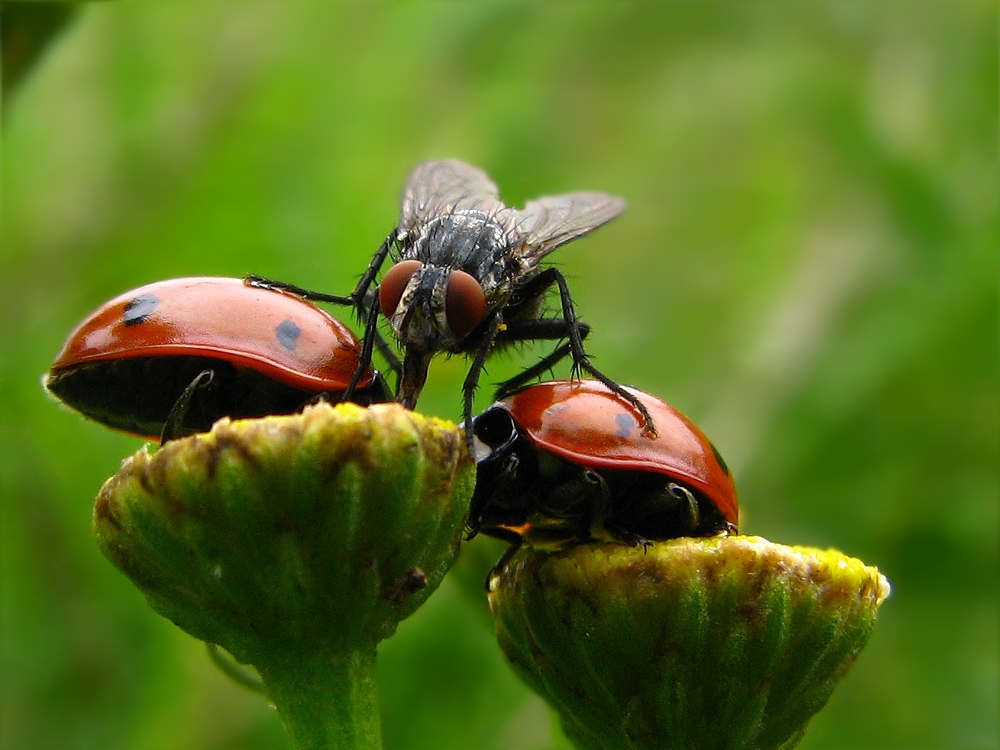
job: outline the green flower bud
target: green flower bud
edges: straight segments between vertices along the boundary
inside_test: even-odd
[[[435,590],[457,555],[475,476],[463,433],[458,427],[387,403],[364,409],[352,404],[316,405],[300,415],[233,422],[222,420],[208,433],[170,442],[151,455],[145,448],[125,461],[119,473],[103,486],[94,509],[94,531],[102,551],[145,595],[153,608],[192,635],[227,649],[237,660],[255,666],[299,747],[377,747],[379,734],[373,688],[375,648]],[[339,727],[321,729],[336,711],[345,712]]]
[[[555,554],[528,548],[496,579],[490,596],[500,645],[517,672],[558,712],[567,736],[585,750],[753,749],[790,748],[802,738],[807,721],[823,706],[868,639],[877,609],[889,592],[888,582],[877,570],[837,552],[778,545],[756,537],[735,536],[723,538],[685,538],[652,544],[647,550],[612,544],[585,544]]]

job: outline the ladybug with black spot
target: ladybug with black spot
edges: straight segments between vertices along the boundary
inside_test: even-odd
[[[70,336],[43,382],[48,391],[75,410],[109,427],[149,439],[169,439],[207,430],[223,415],[235,419],[294,413],[319,397],[339,401],[356,375],[362,343],[343,323],[304,299],[285,292],[253,287],[236,278],[196,277],[169,280],[147,285],[114,298],[85,319]],[[361,373],[352,398],[360,404],[386,400],[389,396],[381,376],[370,368]]]
[[[722,457],[703,433],[677,409],[651,395],[629,387],[628,392],[644,405],[658,426],[655,438],[644,432],[630,404],[596,380],[547,381],[530,386],[503,399],[475,418],[471,427],[477,447],[477,484],[471,504],[468,538],[481,533],[508,541],[511,545],[491,571],[491,577],[500,572],[523,544],[545,549],[558,549],[590,541],[611,541],[647,545],[650,541],[689,536],[702,537],[737,533],[738,505],[735,483]]]

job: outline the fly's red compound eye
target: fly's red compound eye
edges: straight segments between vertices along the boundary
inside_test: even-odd
[[[451,271],[447,284],[446,295],[446,320],[451,331],[458,338],[462,338],[472,331],[482,320],[486,306],[486,297],[482,285],[470,274],[460,270]]]
[[[380,283],[378,293],[381,312],[390,319],[395,313],[404,292],[411,278],[424,265],[418,260],[404,260],[397,263],[388,270]]]

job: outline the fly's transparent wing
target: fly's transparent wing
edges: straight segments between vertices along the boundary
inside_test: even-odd
[[[497,197],[498,189],[484,172],[460,161],[455,160],[427,161],[417,166],[411,173],[404,190],[399,224],[400,230],[405,232],[436,217],[464,210],[478,210],[493,216],[507,208]]]
[[[544,197],[528,202],[523,210],[517,211],[514,228],[518,238],[517,256],[535,260],[547,254],[556,248],[593,230],[621,214],[627,205],[623,199],[605,194],[592,192],[579,192],[568,194]]]

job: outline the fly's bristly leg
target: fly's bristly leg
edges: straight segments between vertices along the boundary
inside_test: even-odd
[[[289,293],[310,301],[356,307],[353,296],[337,296],[311,290],[288,283],[253,274],[247,274],[244,278],[244,283],[249,286],[266,290]]]
[[[601,382],[611,391],[631,404],[642,417],[645,426],[643,432],[654,438],[658,435],[653,419],[644,404],[637,398],[594,366],[583,348],[579,327],[568,286],[563,274],[557,268],[550,268],[542,273],[551,273],[559,289],[564,319],[568,328],[568,336],[575,367],[585,371],[593,377]]]
[[[567,338],[566,323],[562,318],[548,318],[511,326],[497,337],[497,343],[503,343],[536,340],[554,340]],[[550,371],[571,353],[571,344],[563,343],[537,363],[525,369],[520,373],[498,384],[495,396],[497,400],[504,398]],[[586,338],[590,331],[590,325],[577,321],[581,331],[581,340]]]
[[[334,295],[309,289],[255,274],[247,274],[244,278],[244,283],[253,287],[275,291],[287,292],[313,302],[319,302],[353,307],[358,315],[359,321],[363,323],[368,319],[368,307],[377,303],[370,289],[394,243],[399,230],[393,230],[382,243],[370,261],[368,267],[349,296]]]
[[[501,312],[495,312],[487,327],[463,384],[463,419],[466,426],[466,435],[468,445],[471,451],[474,441],[474,435],[472,429],[475,392],[486,361],[493,349],[502,320]]]
[[[653,419],[642,402],[593,365],[583,346],[583,341],[591,331],[590,326],[577,318],[571,295],[565,277],[557,268],[550,267],[539,273],[525,290],[525,299],[543,294],[547,288],[555,284],[559,290],[562,318],[546,318],[511,324],[498,338],[498,343],[504,343],[534,339],[567,339],[567,343],[562,345],[538,363],[516,376],[500,384],[496,398],[503,398],[551,368],[568,354],[572,355],[574,378],[582,371],[597,379],[611,391],[629,403],[641,417],[644,425],[643,432],[654,438],[657,434]]]
[[[394,229],[384,240],[370,261],[365,271],[352,292],[348,296],[332,295],[250,273],[244,277],[244,284],[258,288],[289,293],[309,301],[353,307],[359,321],[364,327],[362,354],[353,377],[344,398],[350,398],[363,374],[371,364],[373,348],[377,347],[380,354],[397,377],[397,387],[402,368],[402,364],[398,356],[379,331],[377,325],[379,307],[375,291],[371,288],[398,235],[398,229]]]
[[[394,229],[383,241],[379,248],[373,256],[368,266],[349,297],[364,321],[365,308],[370,305],[377,305],[377,301],[369,292],[385,260],[396,241],[398,230]]]
[[[362,349],[355,372],[343,396],[344,400],[349,400],[353,395],[362,375],[367,371],[371,364],[375,343],[383,339],[377,329],[379,309],[376,304],[367,309],[367,319],[365,323],[365,329],[362,341]]]

